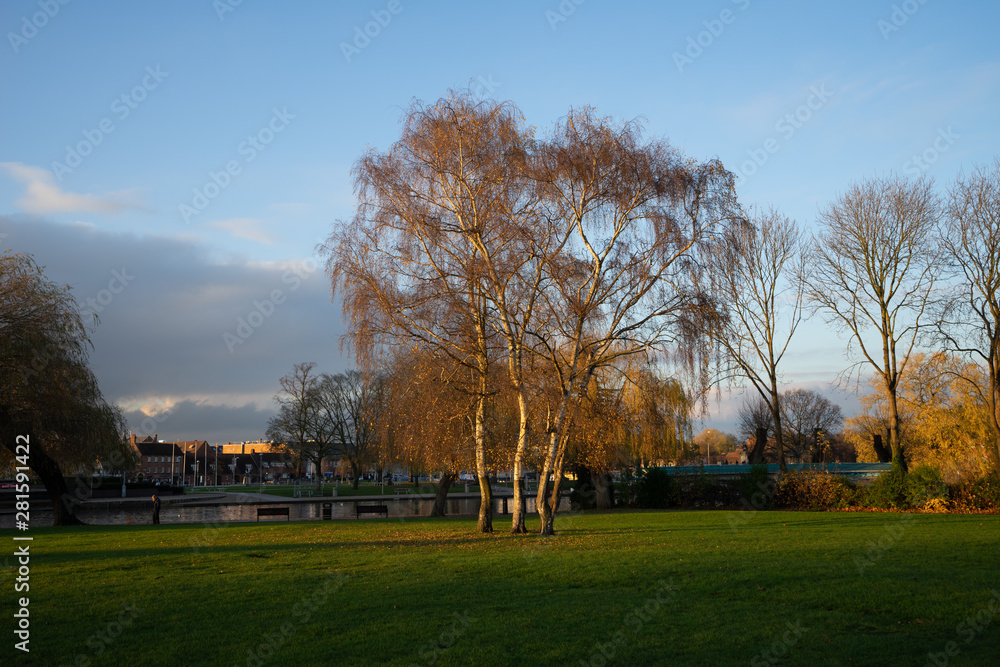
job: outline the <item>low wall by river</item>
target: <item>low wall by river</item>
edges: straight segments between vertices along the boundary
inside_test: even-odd
[[[257,507],[288,507],[290,520],[321,520],[323,516],[323,505],[329,503],[332,519],[356,519],[355,505],[359,502],[367,505],[382,504],[387,505],[389,518],[429,516],[434,500],[426,498],[388,497],[381,500],[353,500],[349,498],[331,498],[305,501],[246,504],[200,503],[180,504],[163,503],[160,514],[161,523],[203,523],[257,521]],[[148,503],[127,502],[123,503],[89,503],[79,508],[78,515],[81,520],[91,525],[136,525],[151,524],[151,510]],[[478,515],[479,497],[448,499],[446,511],[448,515]],[[33,507],[31,514],[31,525],[37,527],[53,525],[51,509]],[[2,512],[0,516],[0,529],[14,528],[14,513]],[[503,498],[494,498],[494,511],[502,517],[504,507]],[[526,497],[527,512],[535,512],[534,496]],[[561,512],[569,509],[569,498],[563,497],[560,507]],[[509,512],[513,507],[509,498],[506,505]],[[267,517],[261,521],[286,520]]]

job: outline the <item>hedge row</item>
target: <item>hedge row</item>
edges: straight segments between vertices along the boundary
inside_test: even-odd
[[[672,508],[751,507],[758,509],[842,510],[847,509],[947,511],[971,512],[1000,510],[1000,477],[995,475],[984,477],[969,483],[950,485],[944,483],[939,470],[922,464],[906,473],[896,466],[867,486],[858,485],[847,477],[821,472],[795,472],[785,474],[773,479],[768,476],[765,466],[754,466],[750,473],[729,479],[719,479],[710,475],[671,475],[658,467],[626,473],[623,487],[623,504],[640,508]]]

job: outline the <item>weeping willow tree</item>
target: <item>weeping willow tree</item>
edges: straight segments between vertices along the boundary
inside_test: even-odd
[[[406,466],[410,470],[440,473],[431,516],[445,516],[448,491],[460,473],[475,466],[475,416],[479,398],[476,391],[468,391],[469,371],[446,356],[417,350],[398,350],[388,366],[387,387],[391,409],[387,410],[381,422],[381,429],[386,442],[391,444],[386,453],[387,459]]]
[[[613,505],[612,472],[627,467],[653,465],[681,457],[691,440],[693,403],[680,381],[671,377],[664,377],[652,366],[636,369],[611,366],[596,370],[580,398],[568,431],[567,457],[577,477],[575,485],[577,500],[585,506],[606,509]]]
[[[663,377],[652,368],[638,370],[632,377],[626,376],[622,389],[622,402],[627,416],[625,436],[624,440],[629,461],[642,467],[652,463],[683,459],[692,440],[692,423],[691,416],[695,406],[690,395],[681,382],[673,377]]]
[[[16,448],[18,444],[28,444],[27,465],[44,484],[53,504],[54,526],[79,523],[63,471],[94,470],[100,462],[107,469],[124,471],[135,466],[134,454],[124,441],[126,424],[120,409],[104,400],[95,377],[87,364],[91,344],[77,305],[67,286],[59,285],[46,279],[42,269],[30,255],[8,253],[0,257],[0,444],[13,456],[23,455],[25,450]],[[18,465],[24,465],[26,458],[17,458]]]

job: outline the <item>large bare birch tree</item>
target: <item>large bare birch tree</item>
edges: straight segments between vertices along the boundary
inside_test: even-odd
[[[552,533],[552,512],[557,508],[572,410],[596,370],[620,357],[670,350],[690,367],[705,367],[708,357],[690,343],[701,329],[693,324],[708,307],[705,287],[711,255],[701,248],[736,214],[731,175],[717,162],[700,164],[685,160],[664,142],[644,141],[636,124],[617,125],[586,110],[571,112],[548,141],[536,142],[514,106],[455,93],[431,105],[415,103],[405,118],[402,136],[387,152],[369,151],[354,168],[359,211],[350,223],[338,225],[326,246],[334,293],[342,293],[344,312],[351,318],[348,339],[362,361],[386,343],[432,348],[474,371],[476,467],[482,495],[480,530],[492,530],[491,497],[487,473],[486,411],[488,398],[499,389],[493,362],[504,358],[510,387],[517,398],[519,421],[513,464],[516,480],[512,531],[524,531],[521,479],[532,424],[528,369],[544,366],[554,379],[531,383],[558,386],[557,397],[546,407],[543,479],[555,478],[552,487],[542,484],[537,501],[544,533]]]
[[[357,213],[350,223],[338,225],[326,246],[333,291],[342,295],[344,312],[350,320],[348,337],[362,361],[381,345],[393,343],[432,348],[472,371],[476,381],[467,390],[476,395],[474,430],[477,475],[481,494],[479,530],[492,531],[492,494],[489,482],[486,443],[486,404],[493,391],[490,361],[497,356],[498,334],[504,333],[512,360],[512,379],[518,382],[521,331],[511,331],[512,308],[503,287],[519,288],[504,266],[513,261],[516,267],[532,254],[524,249],[525,192],[528,134],[519,112],[510,104],[474,100],[469,94],[454,93],[430,106],[416,101],[405,117],[402,137],[385,152],[370,150],[354,167],[355,188],[359,199]],[[496,318],[496,307],[511,309]]]
[[[548,439],[536,502],[541,521],[540,534],[552,534],[566,459],[567,441],[580,393],[585,392],[596,370],[621,358],[671,350],[689,368],[708,366],[708,354],[696,342],[708,304],[712,252],[708,251],[712,238],[738,217],[732,177],[716,160],[701,164],[685,159],[664,141],[644,139],[637,123],[618,124],[588,108],[572,110],[556,127],[551,138],[540,149],[535,177],[542,183],[545,214],[572,232],[560,255],[545,263],[549,282],[542,294],[544,308],[543,329],[536,330],[534,350],[545,359],[559,392],[548,413],[547,428]]]

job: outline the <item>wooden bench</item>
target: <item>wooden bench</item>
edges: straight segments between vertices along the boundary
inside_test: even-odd
[[[284,516],[290,521],[289,507],[257,507],[257,521],[259,522],[261,516]]]
[[[402,494],[410,494],[412,490],[410,487],[396,487],[395,492],[397,495]]]
[[[388,507],[385,505],[362,505],[358,504],[356,507],[356,517],[360,518],[361,514],[381,514],[388,517]]]

